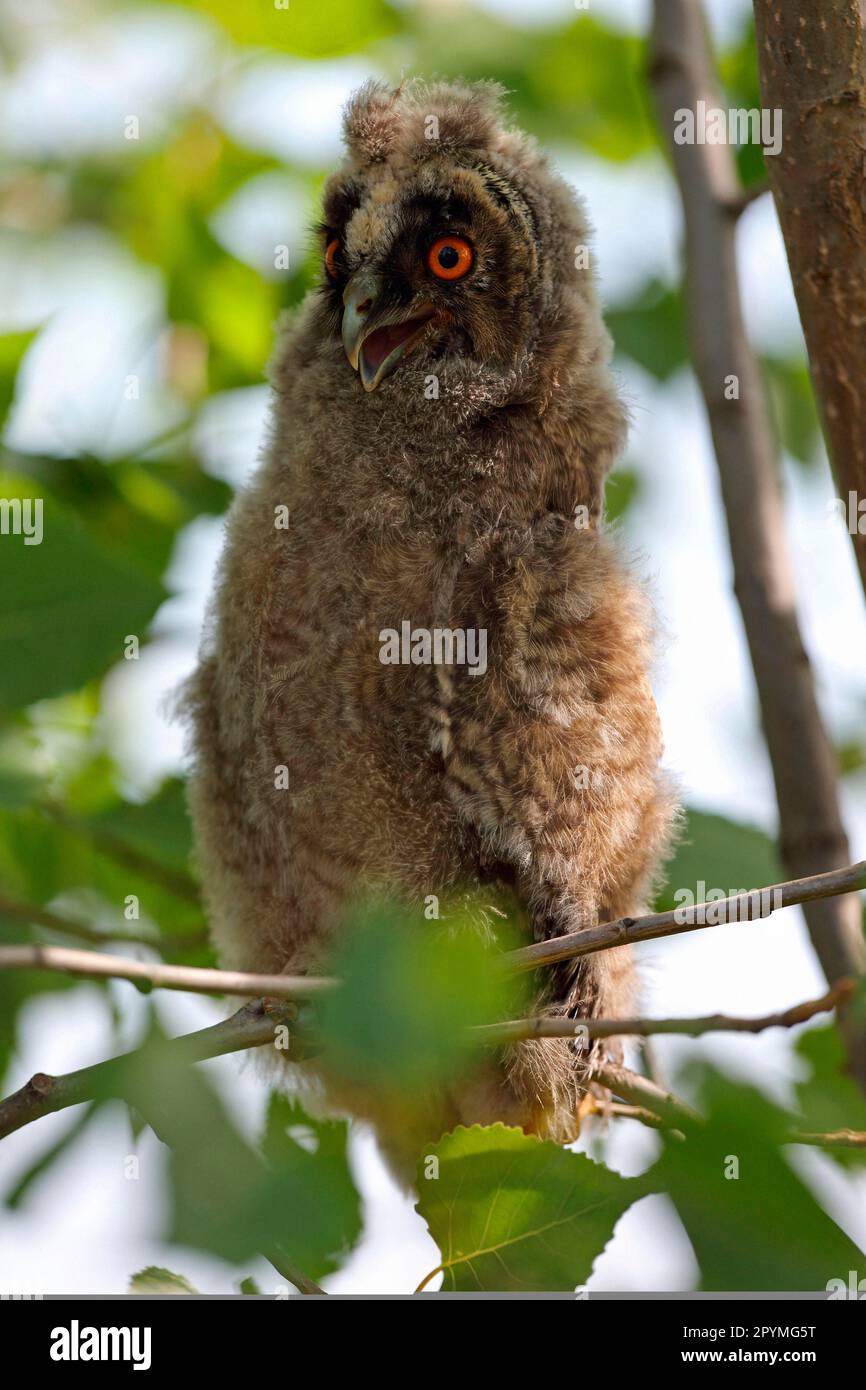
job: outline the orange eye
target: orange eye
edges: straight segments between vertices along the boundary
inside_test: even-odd
[[[328,244],[325,253],[325,266],[327,273],[332,279],[336,279],[338,274],[335,262],[336,255],[340,247],[340,242],[338,238],[334,238]]]
[[[474,260],[474,252],[468,241],[458,236],[446,236],[435,240],[428,253],[427,263],[430,270],[437,278],[454,281],[465,276],[472,267]]]

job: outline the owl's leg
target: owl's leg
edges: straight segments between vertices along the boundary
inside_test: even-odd
[[[635,976],[629,948],[619,947],[537,971],[537,994],[527,1011],[536,1016],[574,1020],[574,1036],[519,1042],[501,1053],[498,1064],[460,1092],[459,1103],[463,1123],[492,1123],[495,1118],[567,1144],[575,1138],[598,1090],[591,1078],[601,1062],[621,1062],[621,1038],[593,1041],[581,1027],[581,1020],[629,1015],[635,1011]],[[540,941],[641,912],[663,834],[670,820],[670,797],[663,785],[646,789],[644,805],[630,823],[631,834],[617,842],[609,831],[612,824],[624,825],[626,813],[613,794],[579,806],[567,796],[519,836],[504,816],[494,828],[488,824],[488,842],[513,844],[520,853],[520,866],[513,878],[518,897],[528,907],[534,939]]]

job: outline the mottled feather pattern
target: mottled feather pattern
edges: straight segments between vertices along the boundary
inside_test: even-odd
[[[394,91],[373,83],[354,96],[346,114],[347,161],[324,188],[322,234],[339,238],[342,280],[318,288],[282,327],[272,367],[273,411],[270,442],[259,470],[230,513],[214,608],[188,698],[193,736],[192,805],[214,936],[224,966],[266,970],[316,970],[357,895],[372,888],[420,905],[430,893],[445,899],[492,882],[510,885],[523,906],[528,932],[539,939],[641,911],[670,838],[675,799],[659,767],[662,743],[650,686],[652,626],[645,599],[602,524],[603,479],[622,449],[627,421],[608,369],[610,350],[590,269],[576,267],[575,249],[589,240],[583,209],[530,140],[507,127],[498,90],[489,85],[406,83]],[[577,1055],[566,1040],[513,1046],[476,1079],[429,1099],[415,1129],[374,1095],[344,1094],[331,1078],[318,1077],[325,1103],[372,1119],[397,1170],[408,1172],[417,1140],[455,1122],[504,1120],[563,1141],[573,1137],[595,1054]],[[391,310],[406,314],[420,296],[436,305],[436,327],[376,390],[365,392],[339,340],[343,285],[364,268],[375,267]],[[620,949],[551,971],[539,985],[539,1011],[616,1015],[633,1007],[629,954]],[[485,631],[487,667],[481,675],[460,664],[382,664],[380,634],[406,620],[415,628]],[[457,286],[431,284],[417,252],[451,218],[474,245],[475,273]],[[288,787],[274,785],[277,767],[287,768]],[[288,509],[288,527],[274,525],[278,509]]]

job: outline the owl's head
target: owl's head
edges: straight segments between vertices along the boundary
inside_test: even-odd
[[[395,387],[400,373],[435,372],[443,362],[513,372],[548,354],[567,337],[572,351],[595,355],[601,330],[591,274],[575,254],[588,237],[582,210],[570,189],[552,172],[532,141],[507,127],[502,114],[501,90],[493,84],[409,83],[392,90],[380,83],[369,83],[350,100],[343,120],[348,157],[326,184],[319,235],[323,270],[318,315],[322,334],[345,352],[344,371],[355,371],[365,391]]]

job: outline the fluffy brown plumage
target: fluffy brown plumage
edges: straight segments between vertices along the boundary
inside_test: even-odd
[[[352,99],[345,116],[347,159],[325,188],[321,242],[332,269],[282,332],[272,370],[274,409],[268,457],[231,512],[214,613],[189,698],[196,740],[191,798],[214,936],[224,965],[270,971],[315,970],[356,894],[371,887],[419,904],[431,893],[445,898],[494,878],[513,883],[538,939],[640,911],[673,822],[672,798],[658,767],[662,743],[648,676],[650,627],[644,598],[615,554],[601,516],[604,478],[623,443],[626,420],[608,371],[609,347],[590,270],[575,268],[589,237],[582,209],[530,140],[506,127],[494,86],[410,83],[393,91],[371,83]],[[426,1104],[415,1134],[391,1125],[373,1095],[329,1098],[373,1119],[397,1166],[414,1160],[414,1144],[452,1123],[503,1120],[563,1141],[574,1137],[588,1066],[564,1041],[511,1048],[486,1075]],[[550,974],[541,1007],[551,1013],[621,1014],[631,1003],[631,961],[618,949]],[[474,676],[465,665],[382,664],[380,634],[406,620],[418,628],[487,631],[487,670]],[[365,389],[391,339],[372,337],[378,325],[413,322],[418,341],[372,389]],[[459,279],[440,279],[427,260],[431,244],[445,236],[471,246],[472,268]],[[367,335],[370,343],[356,373],[347,357]]]

